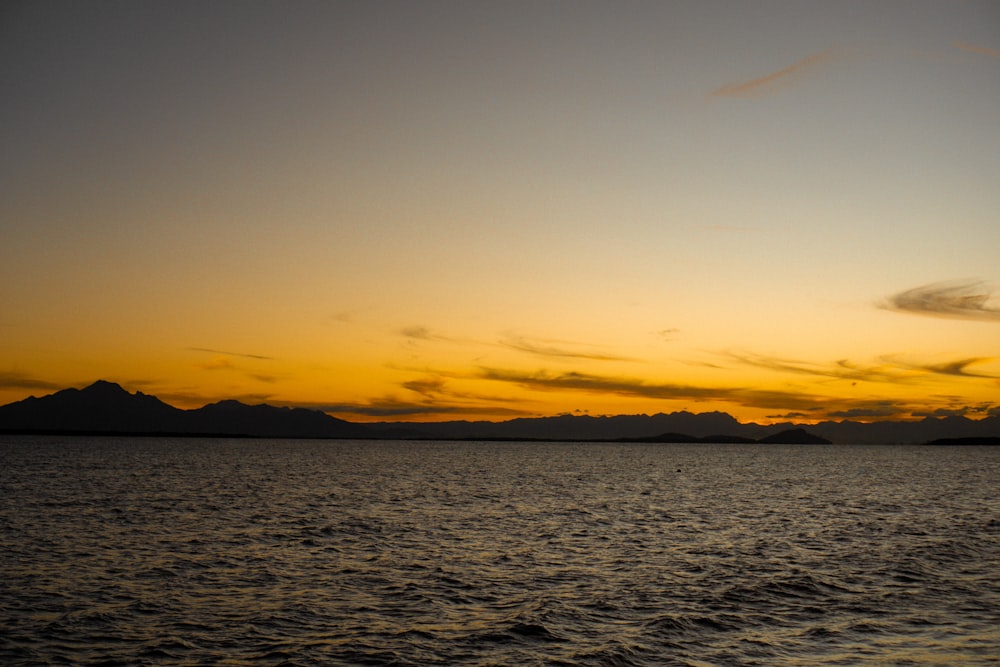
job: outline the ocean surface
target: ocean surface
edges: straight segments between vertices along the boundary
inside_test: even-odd
[[[705,445],[0,437],[0,665],[179,665],[996,665],[1000,659],[1000,447]]]

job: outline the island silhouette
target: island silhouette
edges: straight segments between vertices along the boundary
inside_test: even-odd
[[[138,391],[131,393],[116,383],[100,380],[82,389],[70,388],[0,406],[0,432],[28,434],[148,435],[283,438],[605,441],[661,443],[745,443],[749,444],[906,443],[1000,445],[1000,415],[974,420],[958,416],[905,421],[858,422],[847,420],[810,424],[782,423],[765,425],[741,422],[725,412],[692,413],[685,411],[666,414],[601,416],[573,415],[514,419],[500,422],[478,421],[352,423],[313,409],[297,407],[277,407],[265,404],[250,405],[234,400],[224,400],[186,411]]]

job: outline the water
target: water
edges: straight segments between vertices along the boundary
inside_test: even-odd
[[[10,437],[0,439],[0,664],[451,665],[996,665],[1000,649],[1000,448],[388,442]]]

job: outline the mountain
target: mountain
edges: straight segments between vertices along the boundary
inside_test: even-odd
[[[332,417],[320,411],[301,408],[277,407],[264,404],[256,405],[247,405],[234,400],[225,400],[188,412],[193,431],[204,433],[245,433],[261,437],[315,438],[344,437],[363,437],[371,435],[365,427]]]
[[[770,442],[804,444],[818,441],[856,444],[879,443],[920,443],[945,439],[980,439],[1000,437],[1000,414],[974,421],[961,416],[928,417],[918,421],[873,422],[832,421],[806,425],[788,422],[766,425],[742,423],[724,412],[599,416],[575,415],[515,419],[503,422],[457,421],[430,423],[383,422],[361,425],[338,419],[317,410],[246,404],[229,399],[191,410],[180,410],[142,392],[130,393],[115,383],[99,381],[83,389],[67,389],[39,398],[32,397],[0,407],[0,432],[64,432],[93,433],[242,435],[255,437],[328,438],[611,441],[672,442]]]
[[[313,437],[330,438],[365,437],[370,435],[366,427],[332,417],[320,411],[262,405],[251,406],[235,401],[224,401],[193,410],[183,410],[167,405],[155,397],[138,392],[130,393],[117,384],[101,380],[83,389],[67,389],[39,398],[32,397],[0,407],[0,431],[192,434],[219,435],[241,435],[257,437]]]
[[[138,392],[130,394],[117,384],[101,380],[83,389],[66,389],[40,398],[30,397],[21,401],[0,407],[0,427],[9,430],[18,430],[157,432],[176,430],[184,412],[164,403],[157,398]]]
[[[676,412],[671,414],[596,416],[582,415],[562,415],[553,417],[521,418],[503,422],[457,421],[430,423],[412,423],[382,422],[365,424],[376,437],[385,438],[594,440],[647,439],[663,442],[665,437],[676,437],[678,442],[693,442],[758,441],[782,432],[801,429],[833,443],[868,444],[903,443],[922,443],[941,438],[964,437],[1000,437],[1000,415],[977,420],[956,416],[941,418],[928,417],[917,421],[887,421],[867,423],[850,421],[830,421],[807,425],[785,422],[766,425],[740,422],[727,413],[715,412],[704,413]]]
[[[755,424],[743,425],[727,413],[713,412],[696,414],[684,411],[670,414],[597,416],[583,415],[564,415],[534,418],[518,418],[503,422],[473,421],[459,421],[405,424],[409,437],[464,439],[502,439],[605,440],[642,437],[671,432],[697,438],[723,433],[739,435],[755,439],[768,433],[767,428]],[[374,431],[387,437],[402,425],[394,422],[380,422],[367,425]]]

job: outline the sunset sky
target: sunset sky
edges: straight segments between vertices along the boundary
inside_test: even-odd
[[[958,413],[977,418],[1000,412],[1000,3],[994,0],[721,2],[43,2],[4,2],[0,16],[0,404],[105,378],[187,409],[225,398],[318,408],[352,421],[490,419],[548,415],[726,411],[744,421],[907,418]]]

